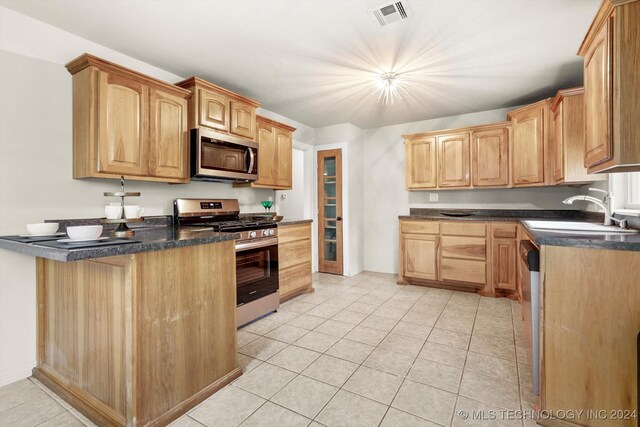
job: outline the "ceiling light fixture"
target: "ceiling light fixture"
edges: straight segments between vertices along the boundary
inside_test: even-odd
[[[400,100],[402,92],[406,93],[405,87],[407,86],[407,82],[401,78],[401,74],[394,72],[386,72],[376,76],[375,81],[378,91],[378,101],[382,101],[384,105],[392,105],[396,100]]]

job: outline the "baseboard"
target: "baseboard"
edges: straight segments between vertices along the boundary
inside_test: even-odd
[[[12,366],[0,369],[0,387],[4,386],[23,379],[27,378],[31,376],[32,370],[36,365],[36,360],[32,359],[34,360],[25,362]]]

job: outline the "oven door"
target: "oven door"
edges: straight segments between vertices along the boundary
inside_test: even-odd
[[[257,166],[258,162],[258,144],[254,142],[201,128],[191,130],[192,165],[191,169],[192,177],[197,180],[230,181],[249,181],[256,180],[258,176]]]
[[[237,306],[240,306],[277,292],[279,287],[278,266],[278,253],[277,238],[267,238],[248,241],[238,241],[236,244],[236,272],[237,294]]]

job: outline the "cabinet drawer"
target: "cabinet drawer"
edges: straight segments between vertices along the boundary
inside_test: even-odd
[[[279,273],[279,290],[281,299],[289,294],[307,287],[311,286],[312,282],[311,267],[311,263],[300,265],[282,270]]]
[[[280,270],[303,263],[311,263],[311,242],[308,240],[300,240],[286,244],[280,244],[278,248],[278,256],[279,268]]]
[[[461,222],[442,222],[441,225],[442,235],[467,236],[477,236],[486,237],[486,223],[466,222],[459,221]]]
[[[492,236],[495,238],[516,238],[517,232],[517,223],[493,223],[491,226],[492,232]]]
[[[442,280],[465,282],[480,284],[486,284],[486,262],[481,261],[461,260],[443,258],[441,262],[441,276]]]
[[[305,239],[310,241],[311,237],[311,224],[302,224],[304,225],[282,226],[278,226],[278,239],[279,245],[285,244],[291,242]]]
[[[439,234],[440,228],[440,224],[436,221],[421,221],[401,220],[400,225],[401,233],[418,234]]]
[[[442,257],[457,258],[475,260],[481,260],[486,261],[487,252],[486,247],[486,241],[484,238],[472,237],[455,237],[443,236],[441,239]]]

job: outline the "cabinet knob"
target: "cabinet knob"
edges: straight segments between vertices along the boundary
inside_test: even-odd
[[[342,217],[339,216],[335,219],[338,221],[342,221]]]

